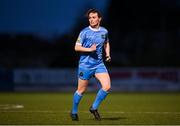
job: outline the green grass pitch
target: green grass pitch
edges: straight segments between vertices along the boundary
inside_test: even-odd
[[[101,121],[96,121],[93,117],[88,110],[94,99],[96,94],[87,92],[83,97],[79,106],[79,119],[78,123],[70,120],[69,113],[71,109],[73,92],[71,93],[59,93],[55,92],[37,93],[19,93],[0,93],[0,125],[6,125],[10,124],[15,125],[73,125],[107,125],[111,124],[112,125],[135,125],[133,124],[140,125],[180,125],[180,93],[110,93],[104,102],[103,101],[99,109],[102,119]]]

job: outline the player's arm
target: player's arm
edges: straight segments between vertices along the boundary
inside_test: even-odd
[[[110,62],[111,61],[110,50],[110,46],[109,42],[105,42],[104,47],[106,59],[107,62]]]
[[[82,52],[91,52],[96,51],[96,45],[94,44],[89,48],[83,47],[81,44],[77,43],[75,45],[75,49],[74,47],[75,51]]]
[[[96,46],[94,43],[90,48],[84,47],[83,48],[82,44],[85,38],[85,35],[83,31],[81,32],[80,33],[76,42],[75,47],[74,46],[75,51],[82,52],[91,52],[96,51]]]

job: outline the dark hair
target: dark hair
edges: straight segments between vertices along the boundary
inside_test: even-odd
[[[96,9],[92,8],[93,9],[89,9],[86,14],[86,17],[89,17],[89,14],[92,13],[97,13],[99,18],[102,18],[102,14],[100,13],[101,12]]]

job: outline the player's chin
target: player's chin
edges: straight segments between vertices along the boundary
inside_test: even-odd
[[[89,25],[93,28],[95,28],[97,26],[93,23],[92,23]]]

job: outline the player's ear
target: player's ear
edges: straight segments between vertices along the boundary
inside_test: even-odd
[[[99,18],[99,22],[101,22],[102,18],[100,16]]]

